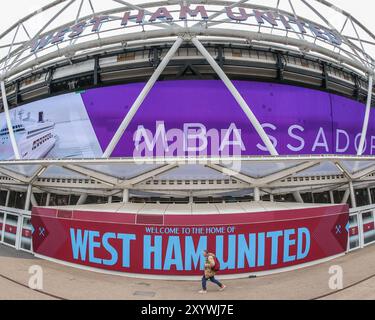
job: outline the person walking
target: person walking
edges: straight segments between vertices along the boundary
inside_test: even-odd
[[[207,282],[208,280],[217,285],[220,287],[219,291],[222,291],[227,287],[224,285],[219,281],[215,278],[216,272],[220,270],[220,264],[218,260],[214,254],[207,251],[206,249],[203,253],[205,260],[204,274],[202,278],[202,290],[199,291],[200,294],[206,294],[207,292]]]

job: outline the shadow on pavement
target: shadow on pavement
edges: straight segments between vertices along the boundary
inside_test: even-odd
[[[15,249],[11,247],[1,244],[0,245],[0,257],[18,258],[23,259],[28,259],[32,260],[36,259],[32,254],[22,251],[18,251]]]

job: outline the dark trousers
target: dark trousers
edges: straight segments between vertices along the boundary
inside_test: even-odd
[[[219,281],[215,279],[215,277],[206,278],[204,275],[202,278],[202,286],[203,290],[207,290],[207,281],[209,280],[213,283],[217,285],[218,285],[221,289],[222,285]]]

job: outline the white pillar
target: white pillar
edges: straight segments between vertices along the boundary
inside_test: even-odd
[[[329,192],[331,204],[335,204],[333,191],[331,189]]]
[[[212,56],[200,42],[196,37],[192,37],[192,42],[206,59],[214,70],[224,83],[246,115],[264,143],[271,155],[276,156],[278,155],[278,153],[264,129],[246,102],[237,89],[231,81]]]
[[[343,200],[342,198],[341,204],[346,204],[349,198],[350,194],[350,188],[348,188],[349,189],[346,189],[344,194],[343,196]]]
[[[27,211],[30,209],[31,200],[32,186],[30,183],[27,188],[25,203],[24,210]]]
[[[259,187],[255,187],[254,190],[254,201],[259,202],[261,200],[260,191]]]
[[[191,195],[189,195],[189,204],[193,204],[194,202],[194,197],[191,193]]]
[[[350,194],[352,205],[352,207],[355,208],[357,207],[356,200],[355,190],[353,185],[352,181],[349,182]]]
[[[86,194],[82,194],[78,200],[76,205],[78,205],[76,206],[82,205],[86,202],[88,195]]]
[[[11,191],[9,190],[7,190],[6,200],[5,203],[5,207],[8,207],[9,206],[10,196]]]
[[[372,203],[371,188],[367,188],[368,195],[369,201],[370,206]]]
[[[31,193],[31,203],[33,207],[37,207],[38,205],[38,204],[35,197],[34,193]]]
[[[17,229],[15,245],[15,246],[18,251],[21,247],[22,234],[23,216],[21,213],[20,215],[18,215],[17,225]]]
[[[6,93],[5,85],[4,81],[1,81],[2,100],[3,102],[4,111],[6,119],[9,135],[13,150],[16,161],[20,159],[20,155],[15,136],[13,129],[13,127],[9,111],[9,108]]]
[[[49,206],[50,203],[51,193],[47,193],[46,202],[46,204],[44,205]]]
[[[124,189],[123,192],[123,203],[129,203],[129,189]]]
[[[141,106],[144,101],[156,82],[167,66],[170,61],[173,57],[183,42],[183,38],[179,37],[178,38],[164,58],[161,62],[158,67],[153,74],[130,109],[114,136],[104,153],[102,157],[107,158],[111,157],[112,154],[128,126]]]
[[[363,154],[365,150],[365,145],[367,134],[370,116],[371,108],[372,97],[373,77],[371,74],[369,77],[369,83],[367,100],[365,116],[363,124],[362,133],[359,146],[358,149],[357,155],[359,155],[359,156]]]
[[[113,200],[113,198],[114,197],[110,196],[108,198],[108,204],[111,204]]]
[[[362,212],[359,212],[358,215],[358,226],[359,236],[360,248],[364,248],[364,229]]]
[[[304,203],[303,198],[301,196],[300,192],[294,192],[293,195],[295,199],[298,203]]]
[[[274,202],[274,195],[272,194],[270,194],[270,202]]]

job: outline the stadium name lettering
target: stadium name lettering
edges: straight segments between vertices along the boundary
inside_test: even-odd
[[[108,266],[120,266],[125,269],[131,268],[133,264],[134,250],[141,255],[142,270],[161,270],[166,271],[175,270],[180,271],[203,270],[204,264],[203,250],[212,247],[221,263],[221,270],[230,270],[280,265],[296,262],[307,258],[311,249],[311,233],[306,227],[296,229],[276,230],[275,231],[243,234],[215,235],[209,242],[207,235],[196,236],[180,234],[175,236],[174,232],[162,235],[152,234],[154,230],[145,230],[151,233],[138,239],[136,234],[115,233],[111,232],[101,233],[97,231],[70,228],[70,239],[73,259],[77,262]],[[147,227],[147,229],[154,229],[157,227]]]
[[[267,148],[261,143],[253,141],[255,145],[251,145],[251,141],[247,138],[249,133],[242,129],[234,123],[231,123],[228,128],[220,130],[216,128],[207,129],[207,126],[201,123],[184,123],[182,129],[174,128],[167,130],[164,121],[158,121],[155,125],[155,129],[146,129],[143,125],[139,125],[133,136],[134,148],[133,156],[137,158],[157,156],[164,157],[175,156],[198,155],[224,156],[241,155],[243,151],[251,149],[255,146],[257,150],[267,152]],[[357,133],[350,130],[346,130],[338,128],[334,131],[332,136],[331,128],[320,127],[314,131],[297,124],[292,124],[287,127],[287,132],[280,131],[277,125],[270,123],[263,123],[262,126],[264,128],[275,148],[287,148],[288,152],[299,153],[315,153],[319,152],[327,154],[330,153],[345,154],[354,150],[358,152],[359,145],[362,133]],[[375,136],[368,136],[365,142],[365,153],[375,155]]]
[[[301,34],[307,34],[336,46],[342,45],[342,37],[336,32],[310,21],[305,21],[297,17],[273,11],[252,10],[243,8],[234,9],[230,7],[225,7],[223,13],[232,22],[244,23],[261,26],[266,25],[273,28],[283,29]],[[209,19],[209,13],[204,5],[199,5],[194,8],[187,6],[182,6],[178,15],[171,11],[166,7],[157,8],[154,12],[147,12],[144,10],[125,12],[121,20],[121,27],[127,27],[130,23],[142,25],[164,22],[183,21],[195,18],[200,18],[203,23]],[[44,48],[50,45],[55,45],[78,37],[82,35],[86,32],[99,33],[104,23],[115,22],[118,20],[109,16],[96,16],[91,19],[79,22],[69,27],[62,28],[56,32],[47,34],[34,41],[31,47],[31,51],[35,52]]]

